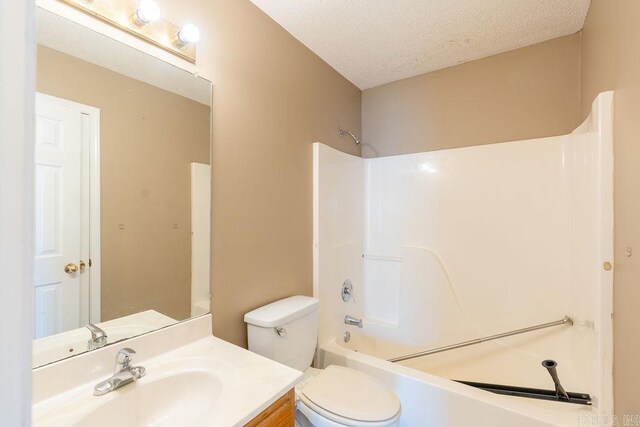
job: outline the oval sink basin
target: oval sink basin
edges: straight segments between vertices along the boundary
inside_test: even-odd
[[[77,426],[114,427],[163,426],[198,425],[206,416],[212,402],[218,399],[222,391],[222,385],[220,380],[211,374],[200,371],[193,371],[168,376],[151,382],[145,381],[145,377],[135,383],[126,386],[114,392],[112,396],[100,396],[95,399],[107,397],[105,403],[100,405],[78,421]]]
[[[217,407],[223,391],[234,386],[236,374],[234,368],[227,361],[204,357],[192,357],[146,364],[147,374],[139,380],[102,396],[93,396],[93,385],[84,386],[65,393],[45,403],[48,408],[42,408],[42,412],[34,415],[34,425],[45,426],[137,427],[142,426],[197,426],[210,424],[206,421],[211,418],[211,411]]]

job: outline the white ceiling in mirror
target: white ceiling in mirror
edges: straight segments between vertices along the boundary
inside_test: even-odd
[[[211,82],[201,78],[196,78],[184,70],[69,20],[41,8],[37,8],[37,43],[84,60],[121,74],[180,95],[206,105],[211,105]]]
[[[591,0],[325,0],[250,0],[320,57],[361,89],[365,89],[533,44],[577,32],[582,28]]]

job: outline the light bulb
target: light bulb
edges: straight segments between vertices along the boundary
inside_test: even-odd
[[[200,38],[200,31],[195,25],[191,24],[185,24],[178,33],[177,38],[181,45],[186,45],[192,43],[197,43]]]
[[[156,20],[160,18],[161,11],[157,3],[153,0],[141,0],[137,9],[135,15],[136,20],[139,25],[144,25]]]

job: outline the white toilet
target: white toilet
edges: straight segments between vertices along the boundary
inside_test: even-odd
[[[307,420],[314,426],[390,427],[399,425],[401,409],[400,401],[394,393],[371,376],[353,369],[332,365],[323,370],[310,368],[316,350],[318,327],[318,299],[304,296],[293,296],[259,308],[246,314],[244,319],[248,326],[248,338],[249,350],[306,373],[305,378],[295,389],[298,400],[296,418],[302,426]]]

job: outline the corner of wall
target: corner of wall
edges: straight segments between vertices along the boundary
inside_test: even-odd
[[[583,64],[583,53],[582,49],[583,41],[583,28],[578,32],[579,36],[579,51],[578,68],[579,66],[578,73],[579,86],[578,97],[578,108],[580,119],[583,120],[584,118],[584,112],[582,111],[582,107],[583,101],[582,103],[583,92],[582,94],[583,80],[582,70]]]
[[[31,424],[31,341],[33,334],[32,264],[33,260],[32,238],[33,166],[35,67],[35,32],[34,3],[28,1],[0,2],[0,103],[0,237],[0,267],[4,273],[0,286],[0,334],[4,345],[0,346],[0,363],[2,367],[2,381],[11,386],[0,389],[0,426],[27,426]]]

